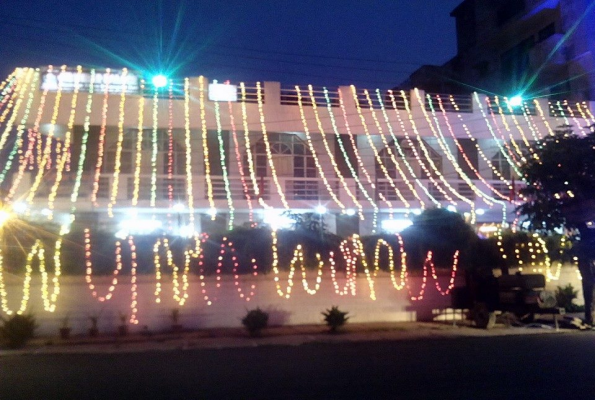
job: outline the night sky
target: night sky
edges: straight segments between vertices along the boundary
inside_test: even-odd
[[[253,0],[194,1],[106,0],[2,0],[0,8],[0,73],[4,77],[17,66],[76,65],[119,68],[127,67],[150,75],[161,70],[173,77],[204,75],[211,79],[252,82],[259,81],[280,81],[283,85],[308,84],[333,86],[348,84],[385,88],[395,86],[422,64],[443,64],[456,53],[455,20],[448,15],[462,0],[384,0],[380,1],[342,0],[257,1]]]

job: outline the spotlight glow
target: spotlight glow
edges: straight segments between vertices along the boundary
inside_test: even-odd
[[[346,209],[345,212],[346,215],[350,216],[354,216],[356,213],[357,212],[353,209]]]
[[[520,95],[515,95],[508,100],[508,104],[512,107],[518,107],[522,105],[524,100],[522,96]]]
[[[327,213],[327,208],[324,206],[320,205],[315,208],[315,212],[318,214],[323,214]]]
[[[161,74],[157,74],[159,75],[155,75],[152,79],[152,84],[153,84],[155,88],[162,88],[166,86],[168,82],[168,81],[167,77]]]

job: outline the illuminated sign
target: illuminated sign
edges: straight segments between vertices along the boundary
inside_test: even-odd
[[[139,78],[135,75],[129,72],[127,75],[123,76],[121,72],[114,73],[96,72],[93,87],[94,92],[100,93],[105,91],[105,85],[108,85],[108,91],[111,93],[121,93],[124,83],[126,86],[126,94],[139,94]],[[42,72],[41,83],[41,90],[57,91],[60,84],[63,92],[74,92],[77,72],[75,70],[67,71],[62,72],[58,71],[48,71]],[[91,73],[87,72],[82,72],[79,79],[78,90],[82,92],[88,92],[90,89]]]
[[[237,85],[222,84],[216,83],[211,83],[208,87],[208,99],[211,101],[227,101],[237,102]]]

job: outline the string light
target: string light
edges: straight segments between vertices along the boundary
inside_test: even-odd
[[[474,145],[478,153],[482,159],[499,179],[501,181],[507,185],[511,191],[513,188],[510,182],[504,178],[499,170],[493,164],[489,158],[485,154],[479,145],[477,140],[472,135],[460,112],[459,107],[455,100],[453,95],[450,95],[449,98],[451,103],[457,114],[458,118],[462,125],[463,130]],[[462,155],[469,166],[472,167],[477,177],[497,195],[505,200],[511,200],[510,196],[505,196],[498,190],[483,178],[479,172],[472,165],[455,135],[453,130],[449,123],[449,131]],[[439,95],[436,95],[440,105],[441,110],[446,121],[449,121],[446,112]]]
[[[340,247],[341,253],[344,254],[344,258],[346,262],[345,276],[346,278],[345,285],[342,290],[339,287],[336,275],[336,264],[334,258],[334,252],[329,252],[329,262],[331,274],[331,278],[334,288],[336,294],[343,296],[350,293],[352,296],[356,296],[356,273],[355,266],[351,262],[351,258],[349,257],[348,240],[346,239],[341,242]]]
[[[539,101],[537,99],[533,99],[536,109],[538,112],[543,124],[545,125],[550,135],[554,135],[554,133],[549,123],[546,118],[543,110],[541,106]]]
[[[174,148],[173,131],[173,80],[169,80],[168,103],[168,128],[167,132],[168,142],[167,170],[168,182],[167,188],[168,198],[168,211],[167,218],[170,231],[172,230],[171,211],[173,207],[173,152]]]
[[[374,190],[376,189],[376,185],[374,183],[365,167],[358,150],[357,144],[349,125],[348,118],[344,103],[343,96],[341,89],[338,89],[339,103],[341,109],[346,131],[348,136],[358,165],[366,177],[367,181]],[[373,217],[373,233],[377,231],[377,227],[379,207],[373,202],[371,202],[374,210]],[[377,192],[380,199],[385,202],[390,209],[392,209],[392,205],[381,192]],[[347,152],[344,152],[344,158],[348,160]],[[353,176],[357,176],[355,168],[352,172]],[[338,139],[341,144],[341,147],[343,147],[341,138]],[[329,102],[328,95],[327,96],[327,107]],[[367,191],[363,192],[367,194]]]
[[[298,85],[295,86],[302,124],[303,125],[307,143],[321,179],[333,201],[343,210],[346,209],[344,205],[339,199],[335,193],[336,189],[332,188],[328,181],[320,163],[315,149],[313,145],[303,107],[301,91]],[[311,93],[312,88],[310,84],[309,89],[312,97],[313,96],[312,91]],[[322,130],[320,133],[322,137],[324,137],[324,133]]]
[[[381,108],[381,111],[394,145],[403,163],[415,182],[422,190],[434,205],[439,207],[441,206],[440,202],[433,197],[427,188],[416,175],[403,150],[395,134],[386,109],[380,90],[376,88],[376,96]],[[396,100],[391,89],[388,91],[393,108],[397,110]],[[402,130],[406,130],[403,120],[397,111],[397,118]],[[425,203],[419,197],[421,209],[425,209]]]
[[[87,148],[90,126],[90,120],[92,109],[95,80],[95,69],[91,69],[90,74],[89,92],[87,97],[85,118],[83,126],[83,133],[81,141],[81,148],[78,163],[78,167],[71,197],[72,208],[71,215],[74,215],[75,207],[78,197],[83,175],[84,165],[87,153]]]
[[[438,276],[435,267],[435,265],[432,259],[432,251],[428,252],[428,256],[431,267],[431,273],[435,283],[437,291],[443,296],[447,296],[454,287],[457,272],[457,268],[459,259],[459,252],[458,250],[454,252],[453,261],[449,283],[446,289],[443,291],[439,283]]]
[[[193,233],[195,229],[194,224],[194,205],[193,188],[192,157],[191,136],[190,123],[190,102],[189,79],[185,77],[184,84],[184,108],[185,130],[185,147],[186,155],[185,159],[186,165],[185,165],[187,193],[187,197],[189,212],[189,220]]]
[[[242,121],[244,133],[244,138],[246,153],[246,157],[249,170],[249,174],[251,179],[253,190],[258,199],[259,203],[265,208],[270,208],[264,201],[257,181],[255,173],[253,157],[251,148],[251,144],[249,132],[247,111],[246,106],[246,90],[244,82],[240,83],[241,96],[242,100],[241,103],[242,117]]]
[[[151,139],[152,148],[151,157],[151,183],[150,202],[150,206],[154,209],[156,205],[157,189],[157,167],[158,145],[158,100],[159,102],[158,93],[158,88],[155,86],[154,91],[152,106],[152,117],[153,125]]]
[[[429,251],[426,256],[423,266],[422,275],[422,282],[420,290],[417,296],[413,296],[411,293],[411,289],[409,285],[407,285],[411,301],[419,301],[423,300],[427,283],[428,263],[430,263],[432,258],[432,253],[433,252]]]
[[[405,173],[402,169],[393,152],[389,143],[386,139],[383,129],[377,117],[371,97],[368,90],[364,88],[364,94],[368,103],[370,113],[383,143],[384,147],[404,182],[414,196],[420,203],[420,208],[425,209],[425,203],[421,198]],[[384,172],[386,170],[372,142],[370,142],[376,156],[377,160]],[[411,206],[406,202],[405,204],[408,209]],[[359,115],[363,122],[363,115]],[[379,94],[379,90],[377,89],[376,93]],[[398,147],[398,140],[396,145]],[[384,175],[387,175],[386,171]]]
[[[132,205],[136,207],[138,203],[140,188],[140,178],[142,162],[142,145],[144,134],[144,116],[145,100],[144,93],[145,83],[143,79],[140,84],[140,92],[138,104],[138,120],[135,153],[135,162]]]
[[[215,207],[213,195],[213,190],[211,178],[211,172],[209,150],[207,140],[207,127],[205,109],[205,91],[204,76],[199,76],[199,89],[200,111],[200,115],[202,131],[202,142],[205,172],[205,178],[207,186],[207,196],[210,209],[211,219],[215,221],[216,215],[213,211],[215,211]]]
[[[121,243],[118,239],[115,244],[115,262],[116,266],[112,274],[111,283],[105,296],[99,296],[95,285],[92,280],[93,270],[92,256],[91,237],[90,230],[87,228],[84,229],[84,240],[85,262],[86,269],[85,280],[92,295],[95,298],[100,302],[104,302],[110,300],[113,296],[113,294],[118,284],[118,277],[122,269]]]
[[[45,146],[43,150],[43,156],[40,163],[38,159],[38,170],[34,180],[30,188],[26,201],[31,205],[43,178],[45,168],[51,157],[51,147],[54,136],[62,93],[62,81],[59,81],[55,99],[54,106],[49,129],[46,139]],[[64,73],[66,66],[62,65],[60,73]],[[38,132],[38,143],[40,143],[41,139]],[[51,219],[51,212],[49,215],[49,219]]]
[[[219,147],[219,156],[222,173],[224,182],[224,186],[227,200],[229,213],[228,228],[231,229],[233,228],[234,216],[234,209],[231,191],[229,181],[227,167],[225,150],[224,143],[222,135],[222,131],[220,113],[220,109],[219,102],[215,102],[215,110],[217,129],[217,136]]]
[[[137,282],[137,266],[136,247],[133,240],[133,236],[128,236],[128,244],[130,249],[131,255],[131,303],[130,307],[131,309],[131,313],[129,321],[132,324],[138,324],[139,322],[136,315],[138,311],[137,307],[138,303]]]
[[[228,103],[228,107],[230,119],[230,123],[232,131],[232,136],[234,144],[235,154],[243,190],[244,196],[247,201],[248,208],[249,212],[249,221],[253,223],[253,211],[252,202],[248,186],[246,182],[241,156],[240,149],[238,141],[236,127],[233,112],[232,102],[230,100]],[[250,150],[248,146],[245,153],[250,154]]]
[[[124,139],[124,116],[126,97],[126,89],[127,91],[126,79],[128,72],[126,68],[123,68],[121,78],[123,82],[120,97],[118,127],[118,135],[116,149],[114,170],[113,177],[111,197],[108,207],[108,214],[111,219],[113,216],[113,207],[116,203],[119,186],[119,182],[121,165],[122,148]]]
[[[502,140],[497,137],[489,120],[485,112],[481,101],[480,101],[478,93],[474,91],[473,96],[485,122],[490,133],[495,142],[498,147],[500,153],[503,155],[507,162],[518,176],[522,176],[516,165],[516,159],[510,157],[511,152],[509,151],[508,146],[505,140],[503,142],[506,147],[506,150],[499,141]],[[486,101],[488,104],[489,109],[489,98],[486,97]],[[497,129],[499,130],[498,126],[499,125],[495,124]],[[493,111],[492,116],[493,118]]]
[[[189,296],[188,292],[189,282],[188,278],[190,267],[190,263],[188,257],[185,257],[185,264],[182,276],[182,283],[180,291],[179,268],[173,261],[173,255],[167,238],[163,238],[163,240],[159,239],[156,242],[153,248],[156,279],[156,287],[155,294],[157,303],[161,302],[160,294],[162,290],[161,281],[161,262],[160,249],[162,246],[165,252],[167,265],[172,271],[173,295],[174,300],[181,306],[184,306]]]
[[[80,83],[80,78],[82,74],[82,68],[79,64],[77,67],[77,73],[74,80],[75,89],[71,101],[71,109],[64,141],[64,148],[63,155],[57,159],[56,177],[48,198],[48,207],[51,212],[54,208],[54,202],[57,195],[57,192],[62,179],[64,169],[67,161],[70,148],[72,132],[73,130]]]
[[[346,192],[358,209],[358,212],[360,219],[364,219],[362,206],[357,199],[356,195],[353,194],[346,182],[336,162],[333,152],[330,147],[326,137],[318,111],[318,107],[315,98],[312,85],[308,85],[308,89],[311,103],[315,118],[325,149],[335,173]],[[306,119],[302,118],[303,125],[306,123]],[[301,106],[301,98],[297,98],[299,102]],[[324,93],[328,96],[328,90]],[[345,212],[344,206],[342,211]],[[301,113],[304,112],[302,108]],[[301,97],[301,94],[297,96]],[[333,124],[334,120],[332,120]]]
[[[107,116],[109,93],[109,87],[111,70],[108,68],[103,76],[104,90],[101,125],[99,134],[98,143],[97,159],[96,163],[91,200],[95,206],[97,204],[97,195],[99,188],[99,178],[103,161],[105,141],[107,121]]]
[[[343,156],[344,161],[348,168],[360,191],[372,206],[374,210],[374,215],[377,215],[378,211],[378,206],[369,194],[359,178],[357,172],[351,162],[348,155],[339,132],[334,114],[332,110],[332,105],[329,96],[328,88],[324,87],[323,90],[327,108],[331,121],[332,128],[336,138],[336,142]],[[360,215],[360,219],[363,219],[363,206],[357,200],[357,196],[355,196],[354,202],[358,207]],[[318,112],[314,111],[318,122],[319,120]],[[342,173],[339,176],[344,180]],[[331,156],[333,152],[329,152],[329,156]],[[348,184],[344,183],[346,189]]]
[[[12,149],[7,158],[7,162],[0,174],[0,184],[2,184],[11,168],[15,157],[22,145],[23,141],[23,136],[30,113],[32,104],[34,99],[38,83],[39,74],[36,73],[31,70],[33,75],[33,80],[30,86],[27,102],[25,106],[25,110],[17,128],[16,139]]]
[[[272,156],[271,148],[268,138],[263,108],[262,91],[260,82],[257,82],[257,91],[258,109],[260,118],[260,122],[267,156],[268,163],[270,168],[273,180],[282,203],[285,209],[289,209],[290,208],[280,184],[276,171]]]
[[[409,102],[404,91],[400,91],[401,95],[404,101],[406,111],[418,144],[428,163],[434,174],[430,173],[418,153],[415,145],[412,141],[407,131],[404,131],[405,137],[414,155],[428,178],[439,192],[443,194],[447,201],[456,206],[456,202],[449,195],[436,181],[433,176],[435,174],[438,178],[454,195],[470,205],[473,211],[474,207],[474,204],[462,196],[448,184],[434,163],[423,141],[419,132],[410,108]],[[398,110],[395,106],[395,110],[398,114]],[[424,112],[425,112],[425,108],[421,107]]]
[[[24,82],[17,85],[18,90],[17,99],[11,117],[6,124],[5,128],[0,138],[0,150],[1,152],[12,130],[14,123],[18,116],[19,111],[21,107],[25,97],[25,92],[29,85],[33,74],[33,70],[29,69],[25,77]],[[11,109],[12,107],[13,99],[11,98],[8,108],[4,111]],[[0,123],[4,122],[4,118],[0,118]]]
[[[379,165],[385,177],[388,181],[390,186],[392,187],[400,201],[404,204],[406,208],[410,208],[410,204],[401,193],[399,189],[396,186],[388,171],[384,165],[374,144],[366,122],[362,112],[362,110],[357,97],[357,92],[355,86],[351,85],[351,90],[354,101],[355,101],[357,113],[361,121],[364,132],[370,146],[373,151],[377,164]],[[393,210],[392,205],[389,212],[392,220]],[[368,93],[365,90],[364,93]],[[395,161],[393,156],[393,161]],[[390,154],[392,155],[392,151]]]
[[[382,192],[377,190],[376,189],[376,186],[365,167],[358,150],[357,146],[356,141],[350,129],[346,129],[350,138],[351,144],[357,159],[358,163],[360,166],[366,177],[368,182],[375,191],[379,198],[386,203],[389,209],[389,214],[392,219],[393,207],[392,203],[386,198]],[[348,120],[346,112],[344,105],[341,91],[339,89],[339,97],[340,105],[342,110],[343,116],[346,126],[348,124],[347,120]],[[356,104],[358,108],[358,114],[362,111],[356,97]],[[377,213],[374,216],[374,229],[377,225]],[[364,133],[366,132],[367,126],[363,120]],[[351,87],[352,93],[356,88]]]

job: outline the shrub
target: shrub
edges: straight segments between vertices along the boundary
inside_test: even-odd
[[[349,318],[347,316],[348,312],[343,312],[339,310],[338,306],[332,306],[331,308],[326,310],[326,312],[321,312],[327,325],[330,329],[330,332],[333,333],[337,332],[338,329],[346,323]]]
[[[6,343],[9,348],[19,348],[24,346],[30,339],[34,337],[34,332],[37,326],[33,315],[22,315],[16,314],[8,319],[3,319],[3,325],[0,329],[0,338]]]
[[[584,310],[584,307],[576,305],[573,301],[577,298],[578,291],[574,290],[573,285],[569,284],[563,287],[558,286],[555,294],[558,307],[562,307],[568,312],[579,312]]]
[[[242,319],[242,323],[245,327],[251,336],[259,336],[262,330],[268,326],[268,321],[269,317],[268,313],[264,312],[260,308],[256,308],[247,312],[246,316]]]

